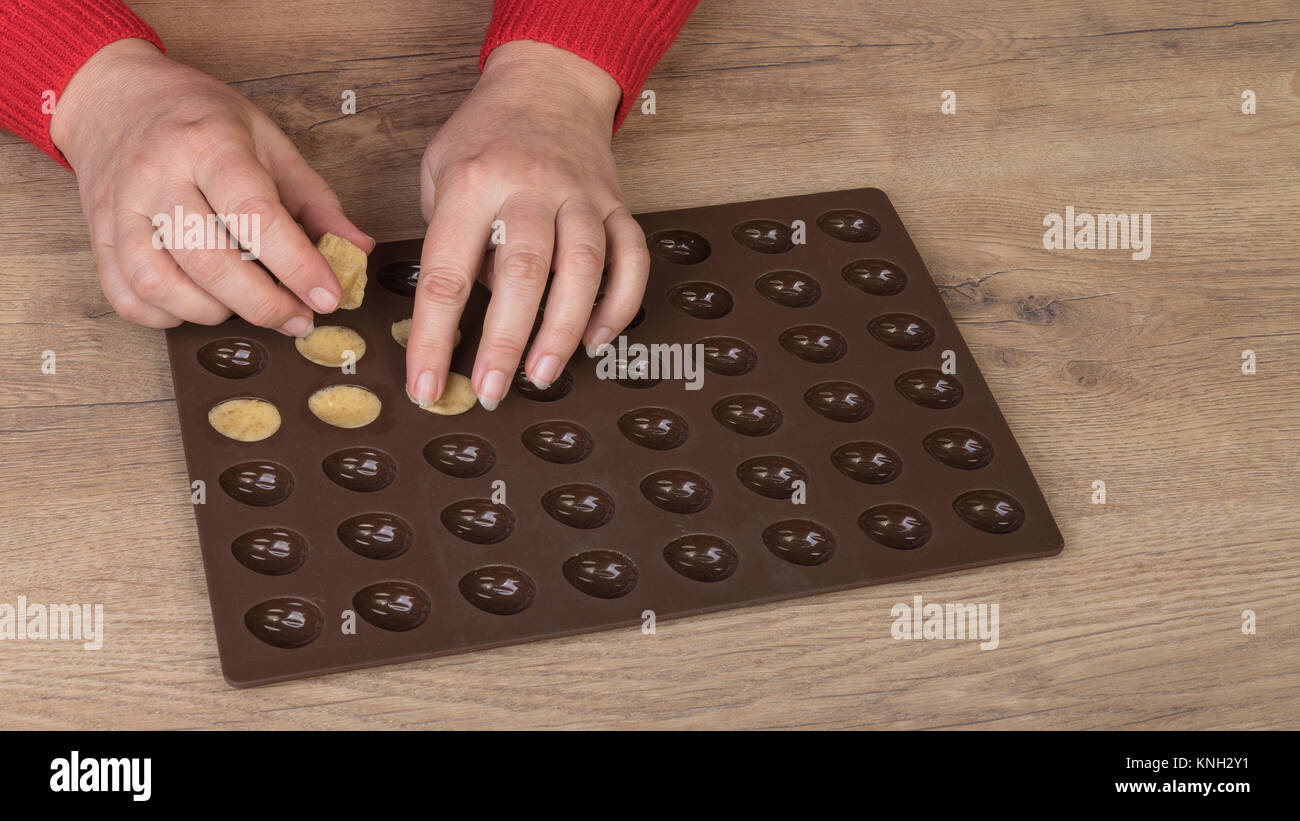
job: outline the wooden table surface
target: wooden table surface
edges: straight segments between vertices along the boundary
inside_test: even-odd
[[[1125,2],[1006,2],[975,10],[947,3],[705,0],[650,80],[659,113],[632,116],[614,143],[627,200],[636,212],[871,185],[888,191],[933,272],[1052,505],[1067,544],[1061,556],[662,623],[656,635],[614,631],[237,691],[220,677],[163,336],[119,319],[99,292],[73,177],[10,135],[0,136],[0,455],[0,602],[103,603],[105,646],[88,652],[75,642],[0,641],[0,728],[1294,728],[1300,725],[1300,411],[1300,283],[1296,262],[1300,15],[1295,3]],[[173,55],[235,85],[278,121],[342,197],[353,219],[381,241],[422,235],[416,171],[424,144],[472,86],[489,4],[397,0],[198,4],[137,0],[130,4],[158,29]],[[985,652],[969,641],[895,641],[890,608],[917,595],[929,602],[997,602],[1001,615],[1001,647]],[[1118,251],[1044,250],[1043,217],[1072,205],[1080,212],[1151,213],[1154,250],[1145,262]],[[357,90],[357,115],[339,115],[341,90]],[[42,351],[56,351],[57,374],[41,373]],[[940,113],[943,91],[956,91],[956,114]],[[1257,373],[1242,374],[1242,351],[1255,351]],[[1106,482],[1107,504],[1092,504],[1093,482]],[[1256,94],[1257,114],[1242,113],[1243,90]],[[1242,633],[1245,610],[1256,613],[1256,634]]]

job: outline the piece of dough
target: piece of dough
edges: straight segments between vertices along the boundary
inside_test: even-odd
[[[391,333],[395,341],[400,345],[405,348],[408,344],[410,334],[412,319],[408,318],[393,323],[391,327]],[[460,330],[457,328],[455,337],[454,346],[459,345],[462,337]]]
[[[276,432],[281,425],[281,417],[276,406],[266,400],[242,398],[224,401],[213,407],[208,414],[209,422],[217,432],[229,438],[243,442],[256,442],[267,438]]]
[[[392,323],[391,333],[395,341],[400,345],[405,348],[408,342],[410,334],[412,319],[408,318]]]
[[[358,361],[364,356],[366,349],[365,341],[355,330],[341,326],[317,326],[308,336],[295,339],[294,344],[300,354],[308,360],[316,364],[328,367],[340,367],[345,363],[344,352],[350,350],[354,353],[354,362]]]
[[[342,428],[357,428],[362,427],[374,421],[380,413],[381,403],[377,396],[365,388],[349,385],[333,385],[320,389],[308,398],[309,410],[320,419],[328,424]]]
[[[361,306],[367,281],[367,257],[364,251],[347,240],[336,235],[326,233],[318,240],[316,247],[325,258],[339,282],[342,296],[338,307],[342,309],[355,309]]]
[[[442,395],[436,402],[422,409],[438,415],[457,415],[468,411],[476,404],[477,400],[472,388],[470,379],[463,375],[453,372],[448,374],[447,382]],[[408,397],[415,401],[408,388],[407,393]]]

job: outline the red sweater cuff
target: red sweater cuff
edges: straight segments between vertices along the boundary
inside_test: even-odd
[[[35,145],[65,166],[70,167],[48,135],[51,113],[49,92],[53,93],[54,104],[78,69],[97,51],[112,42],[131,37],[143,39],[163,49],[157,34],[119,0],[0,0],[0,128],[12,131]]]
[[[579,55],[605,70],[618,82],[623,94],[614,122],[614,131],[618,130],[632,107],[646,78],[672,42],[699,0],[496,0],[480,60],[480,72],[490,52],[504,42],[523,39],[548,43]]]

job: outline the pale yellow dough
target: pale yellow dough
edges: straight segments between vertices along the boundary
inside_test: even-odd
[[[320,419],[328,424],[342,428],[357,428],[362,427],[374,421],[380,413],[381,403],[377,396],[364,388],[348,385],[332,385],[317,391],[308,398],[309,410]]]
[[[295,339],[295,347],[303,357],[316,364],[328,367],[339,367],[345,363],[344,352],[350,350],[354,353],[354,361],[359,361],[366,352],[365,340],[354,330],[341,326],[317,326],[308,336]]]
[[[228,400],[216,405],[208,413],[209,422],[217,432],[229,438],[243,442],[256,442],[267,438],[276,432],[281,425],[281,417],[276,407],[269,402],[258,399],[241,398]]]
[[[364,251],[347,240],[336,235],[326,233],[318,240],[316,247],[325,258],[339,282],[342,294],[339,309],[354,309],[361,306],[367,279],[367,257]]]
[[[438,415],[457,415],[468,411],[476,404],[477,400],[472,388],[470,379],[463,375],[453,372],[448,374],[446,386],[442,395],[436,402],[422,409]],[[408,387],[407,396],[414,401]]]
[[[391,327],[391,333],[395,341],[400,345],[405,348],[408,344],[410,334],[412,319],[408,318],[393,323]],[[459,345],[462,337],[459,329],[457,328],[455,338],[454,345]]]

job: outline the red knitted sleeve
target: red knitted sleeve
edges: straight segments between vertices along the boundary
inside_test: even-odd
[[[650,71],[668,48],[699,0],[496,0],[480,60],[480,71],[492,49],[505,42],[524,39],[548,43],[579,55],[605,70],[617,81],[624,94],[614,122],[615,131],[623,123]]]
[[[112,42],[133,37],[147,40],[162,50],[162,44],[156,33],[119,0],[0,0],[0,127],[13,132],[34,144],[66,167],[67,163],[49,137],[51,99],[57,107],[57,99],[73,75],[95,52]]]

